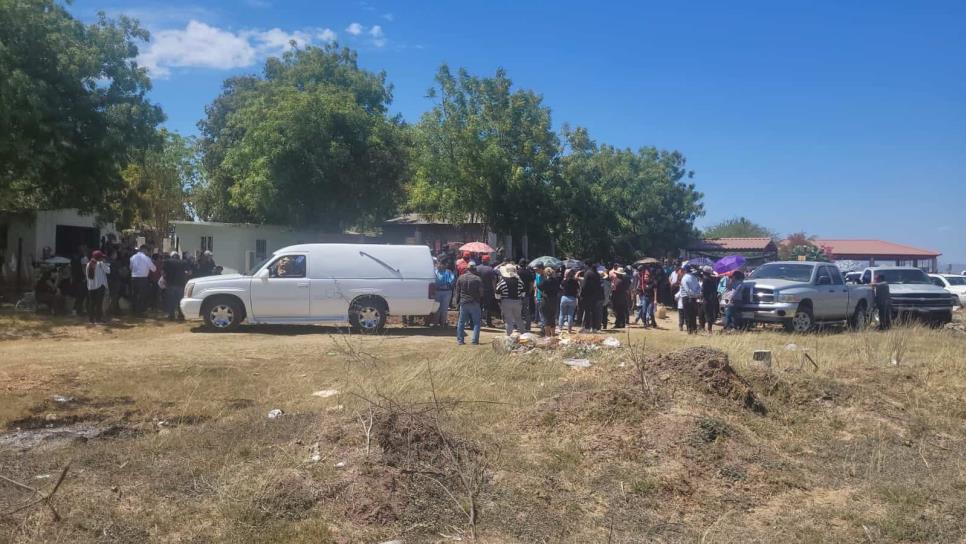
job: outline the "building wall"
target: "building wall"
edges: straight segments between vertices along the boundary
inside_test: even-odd
[[[933,273],[939,270],[938,261],[937,257],[908,257],[892,255],[863,255],[835,254],[835,261],[850,261],[864,263],[865,266],[913,266],[924,270],[929,273]]]
[[[34,213],[8,214],[0,214],[0,225],[5,225],[7,232],[5,245],[0,247],[2,254],[2,266],[0,266],[0,276],[5,281],[15,281],[18,240],[22,240],[22,249],[21,280],[30,280],[32,276],[32,264],[42,259],[44,248],[55,249],[57,226],[64,226],[98,228],[101,236],[117,232],[113,224],[98,225],[96,218],[92,215],[83,215],[75,209],[40,210]]]
[[[257,240],[266,240],[266,257],[286,246],[304,243],[364,243],[368,241],[363,235],[330,234],[307,229],[294,229],[284,226],[193,222],[173,222],[176,247],[181,251],[196,255],[201,253],[201,236],[211,237],[214,259],[216,264],[223,267],[223,273],[248,273],[250,269],[247,254],[257,250]]]
[[[299,231],[278,226],[260,225],[179,222],[175,224],[174,229],[178,250],[198,256],[202,251],[201,244],[202,237],[211,237],[212,251],[216,264],[222,266],[225,273],[245,273],[249,271],[249,264],[247,260],[247,251],[256,252],[256,240],[266,240],[266,256],[283,247],[294,244],[315,241],[314,233],[304,231]]]

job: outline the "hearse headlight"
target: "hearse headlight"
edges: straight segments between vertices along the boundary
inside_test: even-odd
[[[184,298],[190,298],[192,295],[194,287],[194,283],[189,281],[186,285],[184,292]]]

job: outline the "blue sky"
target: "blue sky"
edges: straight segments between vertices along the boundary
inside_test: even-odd
[[[630,2],[437,2],[249,0],[199,2],[131,0],[76,0],[70,10],[88,20],[99,10],[134,15],[153,33],[153,42],[142,47],[143,60],[156,76],[151,98],[163,106],[171,128],[190,135],[226,76],[258,72],[265,56],[280,53],[289,39],[316,44],[332,39],[358,50],[363,67],[386,71],[395,88],[393,109],[412,122],[432,105],[424,96],[439,65],[444,62],[484,75],[504,66],[516,85],[537,90],[552,109],[555,124],[586,126],[596,140],[623,147],[651,145],[683,152],[705,197],[707,215],[699,220],[699,227],[741,214],[785,234],[801,230],[828,238],[878,238],[941,251],[945,262],[966,263],[966,30],[966,1],[899,2]]]

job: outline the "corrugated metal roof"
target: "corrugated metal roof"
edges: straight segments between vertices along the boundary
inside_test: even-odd
[[[933,251],[880,240],[849,240],[827,239],[816,239],[812,241],[818,246],[826,246],[830,248],[833,255],[855,255],[884,256],[933,257],[939,257],[941,253]]]

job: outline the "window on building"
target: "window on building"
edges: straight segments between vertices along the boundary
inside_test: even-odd
[[[200,249],[202,252],[206,251],[210,251],[214,252],[213,244],[213,240],[212,236],[202,236],[201,238]]]
[[[267,240],[255,240],[255,257],[257,261],[261,261],[267,258]]]

